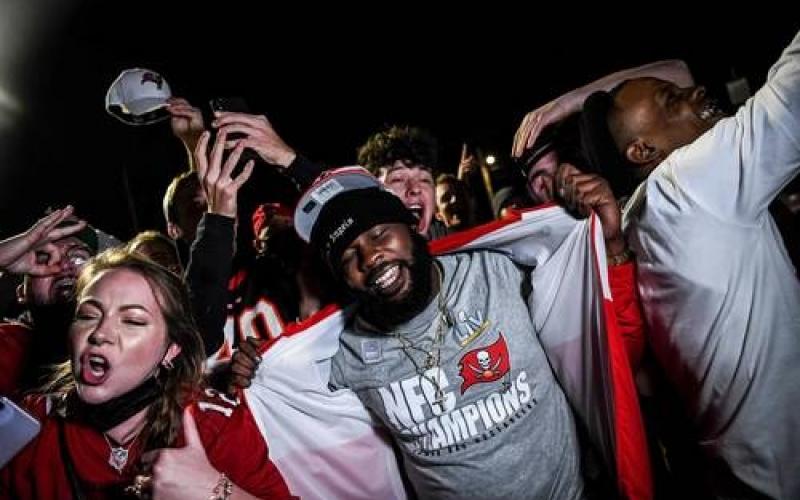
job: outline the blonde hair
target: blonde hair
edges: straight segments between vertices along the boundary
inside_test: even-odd
[[[148,282],[160,307],[166,326],[168,342],[177,344],[181,349],[180,354],[172,360],[173,368],[159,375],[158,380],[162,384],[160,397],[150,405],[146,417],[147,422],[142,433],[146,450],[164,447],[172,444],[180,431],[183,407],[189,402],[201,385],[203,363],[206,358],[202,341],[193,317],[187,289],[181,280],[165,268],[129,250],[122,248],[113,248],[94,257],[82,271],[77,282],[76,293],[79,298],[89,285],[105,272],[120,269],[128,270],[140,275]],[[76,387],[71,360],[55,367],[49,381],[36,393],[53,398],[55,411],[64,414],[69,396],[75,396]]]

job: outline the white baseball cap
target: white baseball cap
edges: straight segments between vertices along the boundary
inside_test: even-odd
[[[374,188],[384,188],[381,182],[374,177],[369,171],[359,166],[351,166],[336,168],[322,173],[312,185],[301,197],[296,207],[294,217],[294,228],[303,241],[309,242],[313,228],[324,205],[338,194],[355,189]],[[369,210],[369,207],[364,207],[364,210]]]
[[[167,110],[167,99],[172,96],[169,85],[161,75],[151,70],[140,68],[123,70],[109,88],[106,97],[106,109],[108,113],[129,125],[148,125],[165,119],[170,116]]]

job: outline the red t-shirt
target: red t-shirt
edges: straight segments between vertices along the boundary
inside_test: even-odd
[[[21,323],[11,322],[0,323],[0,371],[0,395],[15,396],[20,390],[26,363],[29,357],[31,344],[34,337],[33,331]]]
[[[109,465],[110,448],[102,434],[79,423],[46,414],[44,400],[40,399],[27,407],[42,423],[41,433],[0,472],[0,498],[21,498],[58,499],[70,496],[70,484],[61,456],[58,432],[59,425],[63,424],[68,449],[83,492],[87,499],[119,498],[126,487],[132,484],[142,450],[138,441],[131,446],[127,464],[120,474]],[[220,395],[212,389],[208,389],[192,406],[193,414],[210,463],[218,470],[225,473],[236,486],[260,498],[283,499],[292,497],[284,480],[275,466],[269,459],[267,447],[246,404]],[[176,446],[183,446],[182,433]]]

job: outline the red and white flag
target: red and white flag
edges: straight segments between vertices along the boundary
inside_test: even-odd
[[[558,206],[546,206],[519,213],[514,218],[493,222],[431,243],[434,255],[486,247],[503,251],[519,263],[535,266],[532,277],[534,291],[529,306],[536,331],[563,390],[615,478],[622,498],[648,499],[653,497],[646,443],[635,387],[614,313],[605,260],[605,251],[601,227],[595,215],[584,220],[576,220]],[[263,346],[262,360],[251,386],[244,393],[270,451],[270,456],[286,480],[292,493],[303,498],[336,499],[405,498],[400,473],[390,444],[353,392],[347,390],[329,391],[330,358],[336,353],[347,314],[331,305],[305,322],[288,325],[282,336]],[[462,356],[462,392],[477,383],[501,378],[508,369],[507,349],[502,335],[496,343]]]

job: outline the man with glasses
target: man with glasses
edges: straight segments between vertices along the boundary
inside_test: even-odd
[[[74,293],[77,277],[81,269],[98,250],[98,238],[95,230],[74,216],[71,206],[48,214],[24,233],[0,242],[0,270],[24,275],[23,280],[17,290],[17,299],[26,309],[16,321],[7,321],[0,323],[0,374],[0,395],[18,395],[38,381],[47,366],[66,360],[66,334],[74,309]]]

